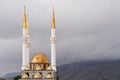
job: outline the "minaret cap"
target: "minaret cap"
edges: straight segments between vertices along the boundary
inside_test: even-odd
[[[27,16],[26,7],[24,5],[24,17],[23,28],[26,28],[28,35],[29,33],[29,28]]]
[[[54,9],[53,7],[52,18],[52,29],[55,29],[56,27],[55,22],[55,18]]]

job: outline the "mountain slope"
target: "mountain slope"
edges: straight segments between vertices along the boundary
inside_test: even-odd
[[[60,80],[120,80],[120,61],[89,61],[87,62],[80,62],[74,63],[63,65],[58,67],[58,71]]]
[[[21,74],[19,73],[21,72],[11,72],[13,73],[8,73],[3,76],[3,78],[10,78],[14,77]]]

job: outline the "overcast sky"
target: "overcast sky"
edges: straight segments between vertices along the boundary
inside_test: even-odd
[[[30,53],[31,57],[36,53],[40,51],[44,52],[45,53],[50,57],[50,40],[51,18],[52,6],[54,3],[55,9],[56,22],[57,32],[57,64],[59,65],[78,61],[87,60],[109,60],[120,59],[120,0],[53,0],[55,1],[49,0],[0,0],[0,54],[0,74],[4,74],[9,72],[13,72],[20,71],[21,67],[22,55],[22,43],[21,39],[22,35],[22,29],[23,17],[24,5],[26,5],[27,10],[29,18],[31,46]]]

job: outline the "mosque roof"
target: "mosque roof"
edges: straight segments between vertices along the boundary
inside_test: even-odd
[[[41,52],[36,53],[34,56],[33,54],[32,61],[30,62],[35,63],[49,63],[48,57],[43,53]]]

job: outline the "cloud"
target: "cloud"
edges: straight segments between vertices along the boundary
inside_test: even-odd
[[[0,66],[0,74],[6,73],[9,72],[20,71],[21,65],[22,47],[22,43],[21,39],[22,35],[22,28],[24,5],[25,3],[26,5],[29,18],[31,44],[30,55],[31,56],[40,51],[44,52],[45,53],[50,57],[50,39],[51,19],[51,15],[52,5],[55,4],[56,26],[57,24],[57,59],[58,65],[83,60],[100,60],[119,59],[120,53],[119,55],[120,49],[120,36],[119,38],[120,30],[120,22],[119,24],[120,18],[120,9],[119,11],[120,6],[120,4],[119,6],[120,1],[116,0],[73,0],[59,0],[55,1],[45,0],[1,0],[0,3],[0,56],[0,64],[4,64]]]

